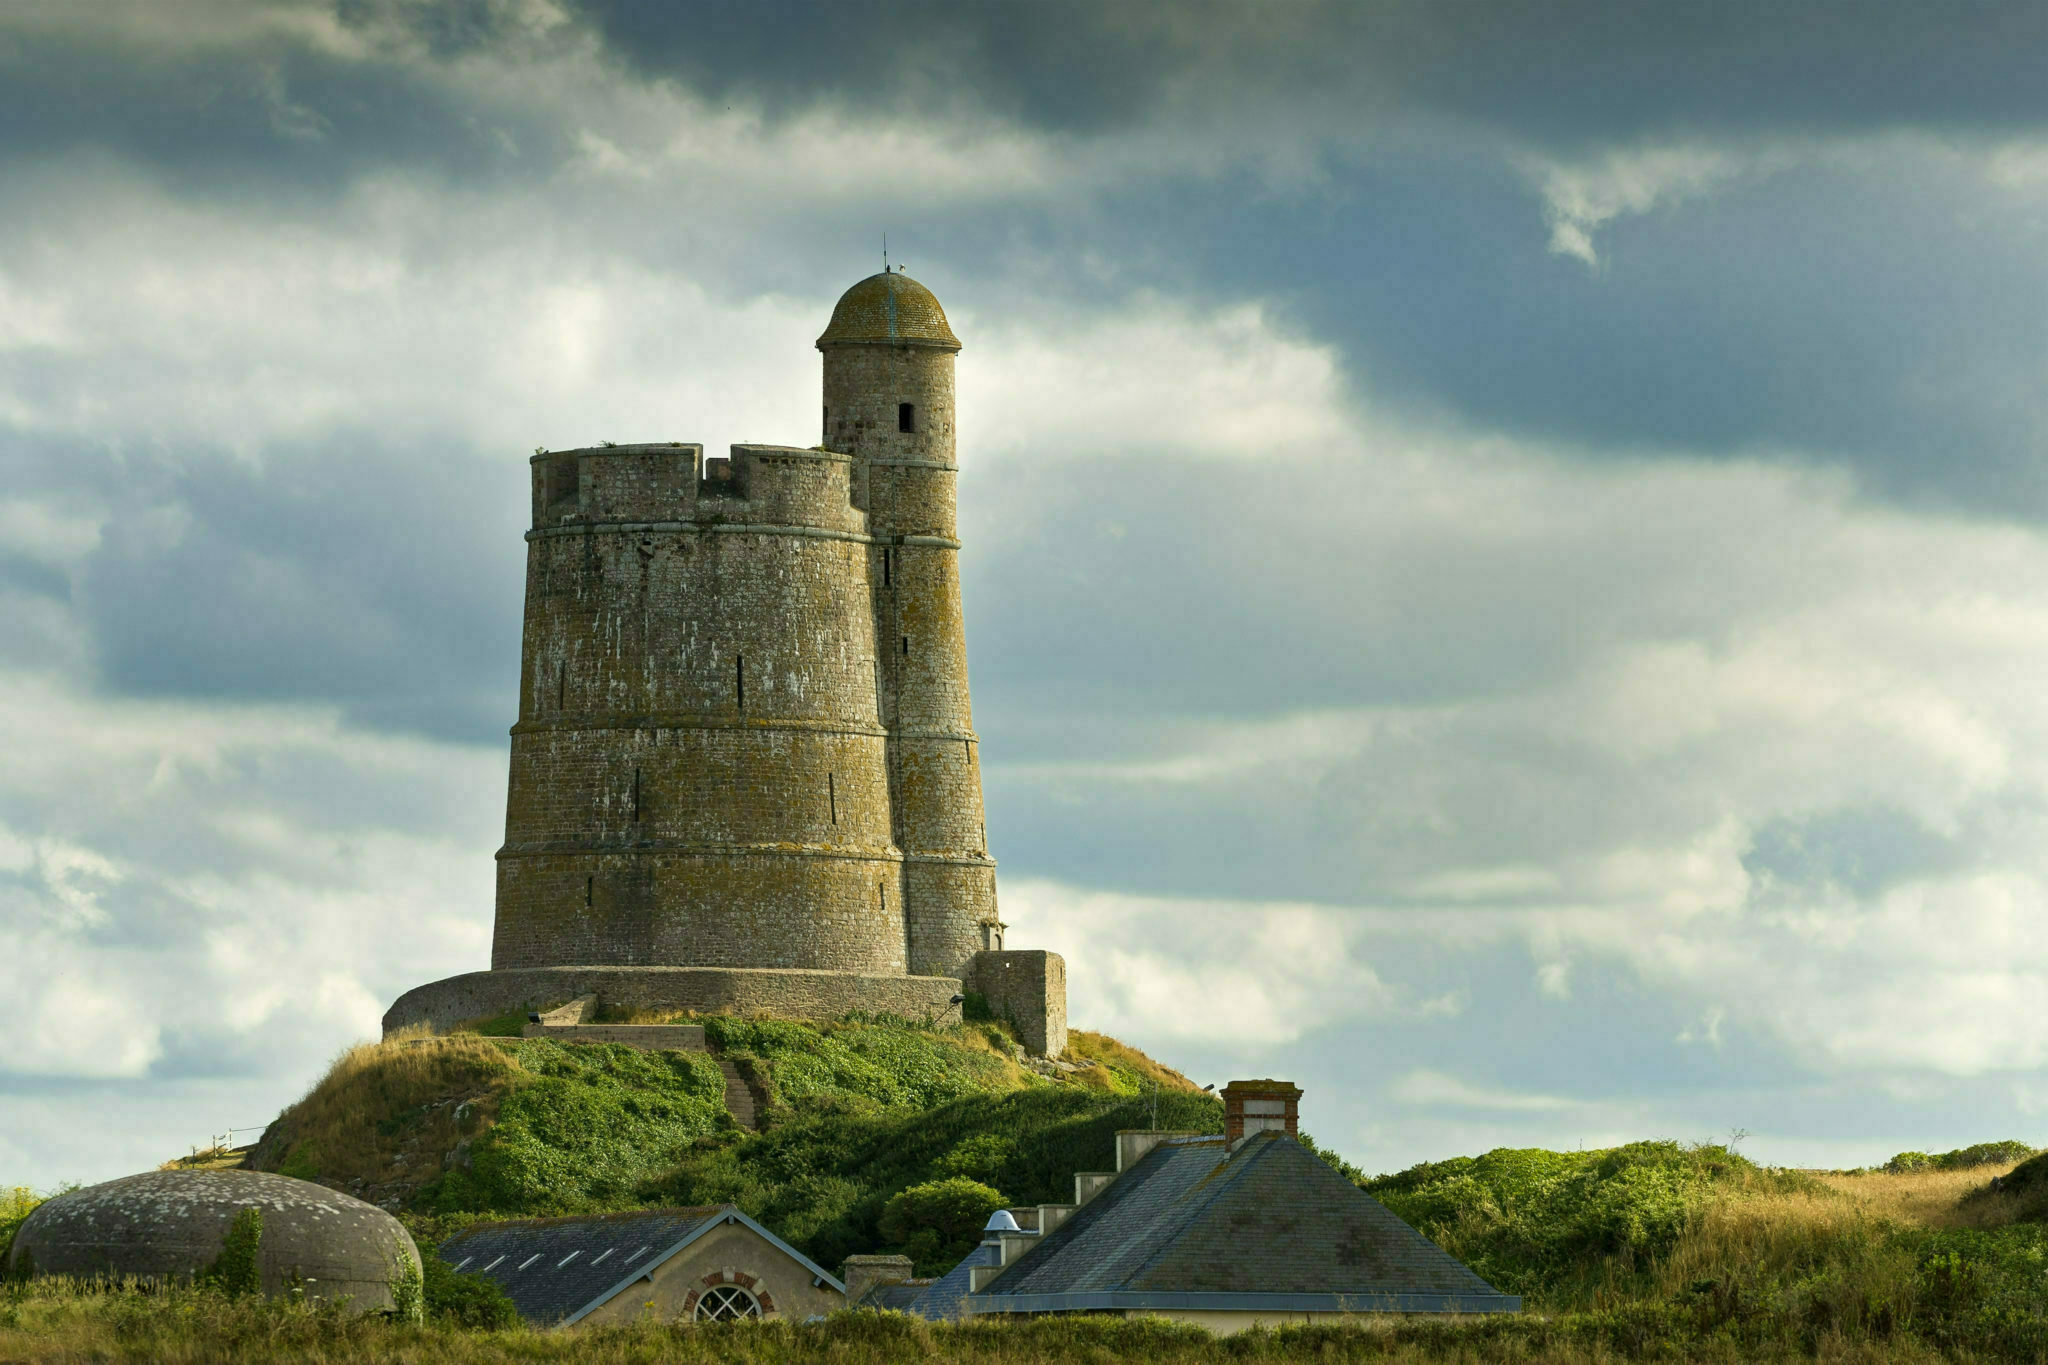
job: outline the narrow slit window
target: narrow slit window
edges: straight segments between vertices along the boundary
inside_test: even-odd
[[[558,713],[564,709],[566,678],[566,662],[558,664],[557,691],[557,709]]]
[[[837,821],[836,806],[836,775],[828,772],[828,801],[831,823],[836,825]]]
[[[893,553],[892,549],[884,548],[884,581],[885,587],[892,585],[893,561]]]
[[[830,419],[829,406],[822,408],[823,418],[823,428],[828,434],[830,430]]]
[[[637,824],[642,819],[642,804],[641,771],[637,766],[633,775],[631,810],[631,820]]]
[[[910,403],[899,403],[898,408],[898,428],[900,433],[912,433],[916,432],[915,411],[915,405]]]
[[[736,697],[737,707],[743,711],[745,703],[745,689],[744,656],[736,656]]]
[[[904,657],[908,657],[910,651],[908,637],[906,635],[901,638],[901,652]]]
[[[593,904],[594,882],[594,876],[586,876],[586,892],[585,901],[586,909],[590,908]]]

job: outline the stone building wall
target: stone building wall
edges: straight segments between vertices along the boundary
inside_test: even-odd
[[[829,1282],[813,1284],[816,1275],[742,1224],[726,1224],[706,1234],[581,1319],[584,1324],[621,1324],[648,1318],[661,1322],[694,1317],[699,1299],[707,1290],[726,1283],[744,1288],[759,1300],[763,1317],[799,1322],[844,1308],[845,1296]]]

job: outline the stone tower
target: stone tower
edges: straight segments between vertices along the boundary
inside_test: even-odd
[[[874,630],[880,649],[877,679],[887,743],[893,841],[902,853],[910,972],[958,976],[980,950],[1001,948],[993,862],[988,856],[976,735],[972,728],[958,560],[954,359],[960,347],[935,296],[905,276],[886,272],[858,283],[841,298],[818,345],[824,357],[824,446],[854,456],[859,478],[855,501],[867,511]]]
[[[964,987],[1014,1019],[1032,1050],[1057,1054],[1064,1045],[1064,965],[1055,953],[1003,951],[969,699],[956,524],[954,358],[960,347],[935,296],[903,275],[884,271],[845,292],[817,344],[823,355],[824,443],[812,448],[738,444],[724,460],[682,443],[607,446],[534,456],[518,724],[512,730],[505,844],[499,852],[492,968],[412,990],[386,1014],[386,1031],[422,1020],[434,1025],[590,995],[627,1008],[760,1009],[804,1017],[858,1010],[939,1014]]]

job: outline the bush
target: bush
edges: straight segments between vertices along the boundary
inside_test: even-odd
[[[8,1273],[14,1237],[20,1226],[28,1216],[44,1200],[27,1187],[15,1185],[0,1193],[0,1277]]]
[[[1014,1067],[994,1054],[968,1048],[936,1032],[858,1023],[827,1029],[790,1021],[713,1016],[705,1020],[707,1037],[720,1048],[759,1059],[771,1106],[798,1109],[817,1101],[872,1102],[883,1106],[929,1108],[992,1089],[1009,1089],[1015,1084]]]
[[[216,1284],[230,1297],[261,1293],[263,1289],[259,1256],[263,1229],[261,1209],[246,1206],[236,1213],[225,1236],[221,1252],[199,1277],[202,1281]]]
[[[518,1083],[500,1100],[498,1122],[474,1142],[469,1170],[456,1169],[441,1180],[428,1202],[441,1212],[478,1211],[527,1214],[569,1213],[631,1204],[635,1187],[675,1163],[699,1139],[732,1125],[724,1104],[724,1077],[715,1060],[706,1054],[678,1052],[643,1053],[621,1045],[562,1045],[538,1038],[519,1045],[517,1064],[536,1078]]]
[[[988,1218],[1005,1204],[999,1191],[966,1177],[955,1176],[911,1186],[890,1198],[883,1207],[879,1221],[880,1233],[913,1261],[918,1275],[942,1275],[969,1253],[980,1240]]]
[[[1364,1188],[1494,1285],[1508,1293],[1552,1295],[1618,1267],[1625,1272],[1643,1271],[1670,1249],[1716,1195],[1734,1188],[1786,1191],[1814,1188],[1808,1177],[1765,1171],[1726,1148],[1652,1141],[1592,1152],[1560,1153],[1536,1149],[1498,1149],[1479,1157],[1429,1163],[1365,1183]]]
[[[878,1252],[888,1243],[878,1224],[886,1201],[907,1187],[960,1174],[1001,1191],[1019,1205],[1070,1201],[1074,1172],[1105,1169],[1112,1160],[1116,1130],[1150,1126],[1152,1101],[1063,1086],[1044,1086],[1002,1094],[977,1093],[927,1111],[820,1099],[763,1133],[723,1135],[697,1144],[676,1166],[640,1190],[643,1202],[688,1205],[733,1202],[823,1265],[837,1265],[848,1255]],[[1211,1094],[1165,1091],[1158,1096],[1158,1124],[1175,1131],[1220,1133],[1223,1107]]]
[[[432,1249],[422,1253],[424,1312],[427,1319],[473,1329],[503,1329],[517,1326],[520,1321],[517,1309],[496,1282],[480,1274],[459,1272]]]

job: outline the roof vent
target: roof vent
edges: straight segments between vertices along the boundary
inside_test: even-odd
[[[983,1230],[988,1234],[1007,1232],[1018,1232],[1022,1230],[1016,1220],[1008,1209],[999,1209],[990,1216]]]

